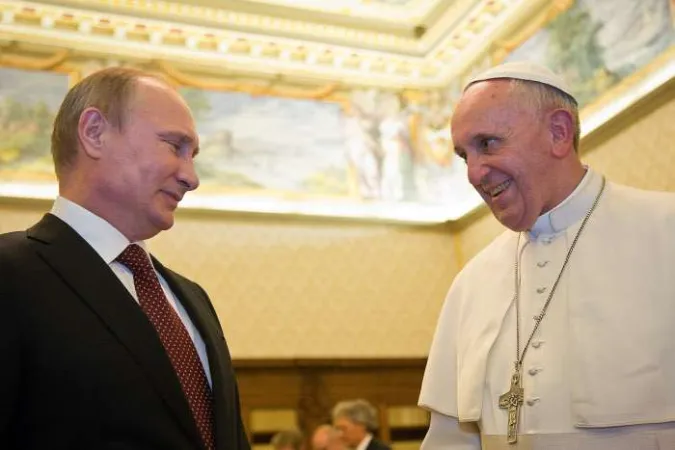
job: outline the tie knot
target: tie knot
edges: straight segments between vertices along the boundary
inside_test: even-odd
[[[115,260],[124,265],[133,273],[152,271],[153,269],[147,254],[141,247],[136,244],[130,244]]]

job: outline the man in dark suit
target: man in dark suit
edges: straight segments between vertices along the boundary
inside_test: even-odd
[[[185,193],[199,186],[192,161],[198,150],[198,139],[189,109],[179,94],[162,80],[134,69],[112,68],[92,74],[69,91],[57,115],[52,136],[52,150],[60,191],[51,212],[29,230],[0,235],[0,449],[246,450],[250,448],[241,422],[238,392],[228,349],[216,313],[206,293],[200,286],[161,265],[147,254],[143,241],[172,226],[175,209]]]
[[[390,446],[375,438],[374,435],[379,426],[377,411],[368,401],[361,399],[340,402],[336,404],[332,411],[333,424],[340,434],[342,440],[348,449],[361,450],[391,450]]]

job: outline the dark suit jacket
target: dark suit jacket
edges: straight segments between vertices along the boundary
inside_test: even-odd
[[[391,447],[383,442],[375,438],[373,438],[370,442],[368,446],[367,445],[366,450],[391,450]]]
[[[55,216],[49,214],[27,231],[0,235],[0,449],[175,450],[195,450],[204,448],[173,368],[153,327],[133,298],[105,262],[73,229]],[[227,346],[215,312],[205,292],[196,284],[164,267],[155,260],[156,267],[184,306],[206,344],[213,386],[217,449],[222,450],[246,450],[250,448],[241,423],[238,391]]]

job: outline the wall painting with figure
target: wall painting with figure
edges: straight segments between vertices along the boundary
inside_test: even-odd
[[[345,101],[335,102],[256,95],[245,93],[183,88],[182,92],[196,118],[202,151],[195,162],[203,181],[199,196],[192,196],[193,204],[220,205],[224,209],[239,209],[270,212],[291,212],[414,221],[441,221],[461,212],[472,192],[465,179],[464,165],[452,153],[448,125],[448,103],[441,93],[427,93],[423,98],[412,101],[399,94],[373,89],[352,91]]]
[[[451,150],[447,90],[430,91],[412,99],[398,93],[375,90],[354,90],[341,102],[251,95],[239,92],[208,90],[183,87],[182,92],[194,114],[200,139],[201,152],[195,163],[201,179],[201,188],[187,195],[182,205],[188,207],[257,212],[286,213],[416,222],[437,222],[459,217],[465,212],[473,191],[465,180],[465,168]],[[50,136],[54,117],[71,81],[67,74],[0,67],[0,196],[15,197],[53,198],[57,192],[50,150]]]

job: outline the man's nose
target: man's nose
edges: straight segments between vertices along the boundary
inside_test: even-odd
[[[180,171],[178,175],[179,181],[186,187],[187,191],[191,191],[197,189],[200,183],[198,175],[196,171],[193,158],[190,157],[185,159],[183,163]]]
[[[467,174],[469,182],[474,186],[479,186],[488,173],[489,169],[483,162],[479,155],[469,155],[466,160],[467,164]]]

